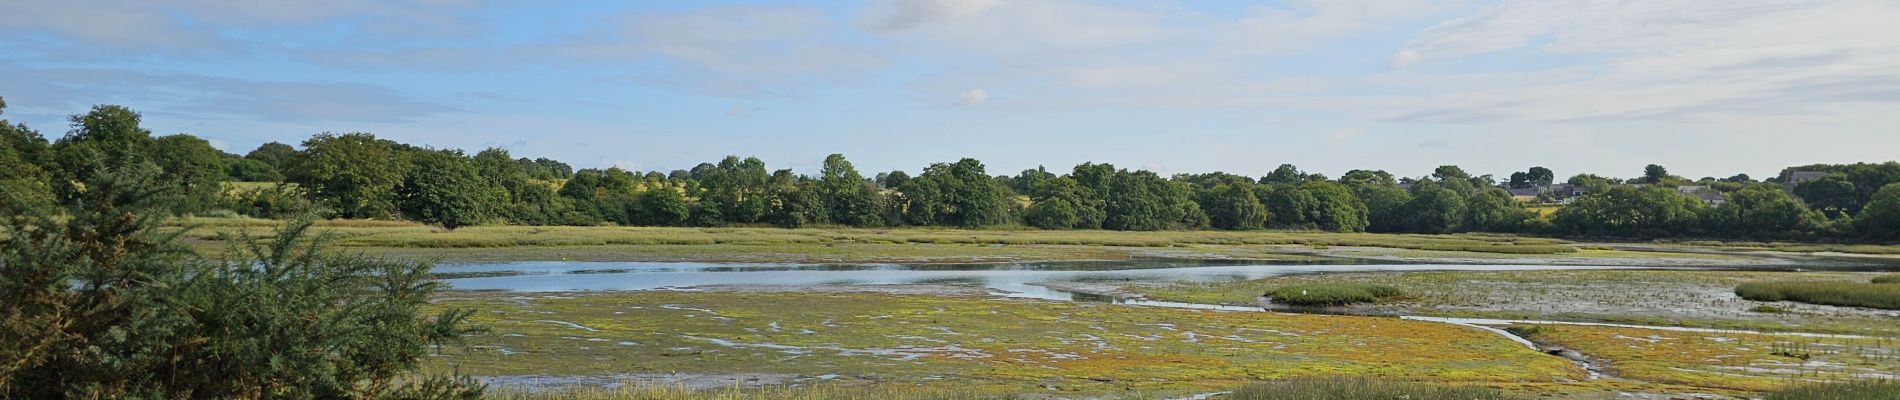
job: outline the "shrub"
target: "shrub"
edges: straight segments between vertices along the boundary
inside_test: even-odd
[[[1750,312],[1761,313],[1785,313],[1789,311],[1787,309],[1770,305],[1759,305],[1749,309]]]
[[[420,311],[439,284],[429,278],[430,264],[326,254],[317,243],[301,238],[311,225],[306,219],[277,232],[273,241],[238,244],[222,260],[203,260],[185,252],[159,218],[175,204],[152,184],[150,170],[122,169],[84,181],[85,189],[58,213],[45,212],[9,219],[4,231],[15,233],[0,242],[0,361],[0,398],[56,399],[60,398],[381,399],[475,398],[483,388],[468,380],[418,374],[420,360],[432,346],[458,339],[469,330],[462,323],[471,312],[454,309],[432,317]]]
[[[1235,400],[1513,400],[1518,398],[1490,388],[1444,386],[1416,383],[1387,381],[1365,378],[1311,378],[1257,383],[1235,391],[1230,397]]]
[[[1837,382],[1803,385],[1782,390],[1768,395],[1764,400],[1891,400],[1900,399],[1900,381],[1861,381],[1859,382]]]
[[[1900,285],[1875,283],[1840,282],[1836,281],[1806,282],[1756,282],[1744,283],[1735,289],[1736,294],[1745,299],[1759,301],[1793,301],[1813,304],[1890,309],[1900,309]]]
[[[1266,294],[1276,303],[1298,306],[1334,306],[1361,303],[1370,303],[1401,296],[1404,294],[1398,289],[1382,285],[1355,283],[1310,283],[1306,284],[1294,284],[1279,287]]]

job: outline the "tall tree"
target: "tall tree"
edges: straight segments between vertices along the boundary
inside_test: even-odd
[[[1900,182],[1887,185],[1878,191],[1855,218],[1856,228],[1860,233],[1869,237],[1885,239],[1893,239],[1900,238]]]
[[[162,172],[159,178],[163,184],[174,186],[180,195],[179,211],[186,212],[201,211],[212,206],[223,191],[223,184],[228,178],[228,173],[221,157],[222,153],[214,148],[205,140],[186,134],[157,137],[148,146],[149,158]]]
[[[819,183],[819,195],[823,202],[830,222],[855,226],[878,226],[883,224],[881,197],[873,184],[865,180],[841,154],[832,154],[824,160]]]
[[[277,142],[268,142],[245,154],[244,158],[257,161],[269,166],[275,171],[281,172],[293,167],[292,163],[296,158],[298,151],[290,145]]]
[[[396,191],[402,213],[409,219],[421,222],[437,224],[451,230],[464,226],[476,225],[497,217],[507,201],[507,192],[482,176],[476,165],[458,150],[423,151],[413,156],[413,164]]]
[[[287,176],[288,181],[299,184],[309,190],[314,200],[332,210],[340,218],[376,218],[393,216],[395,212],[395,188],[408,173],[411,153],[395,142],[376,138],[373,134],[359,132],[342,134],[323,133],[314,136],[303,143],[304,151],[298,153]]]
[[[52,150],[48,141],[35,131],[22,124],[15,124],[0,118],[0,214],[12,216],[25,215],[28,209],[37,209],[52,206],[53,196],[51,183],[52,175],[46,168],[52,161]],[[5,101],[0,98],[0,115],[4,115]]]
[[[1241,185],[1245,183],[1222,183],[1200,193],[1197,197],[1200,209],[1207,214],[1211,227],[1228,230],[1253,230],[1263,228],[1269,218],[1266,208],[1262,205],[1251,187]]]

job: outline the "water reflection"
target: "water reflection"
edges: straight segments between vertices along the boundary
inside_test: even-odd
[[[560,291],[633,290],[710,285],[810,285],[947,284],[983,287],[1014,297],[1073,300],[1076,294],[1037,286],[1046,283],[1207,282],[1251,279],[1298,274],[1354,272],[1452,270],[1502,271],[1509,270],[1605,269],[1617,267],[1577,266],[1392,264],[1255,264],[1226,261],[1129,261],[1117,262],[1006,263],[1002,264],[759,264],[619,262],[515,262],[445,265],[435,271],[458,290]]]

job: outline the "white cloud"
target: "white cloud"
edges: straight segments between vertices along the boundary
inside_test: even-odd
[[[875,4],[863,23],[866,28],[875,31],[896,31],[914,28],[926,24],[943,20],[976,16],[1003,3],[1003,0],[891,0]]]
[[[1857,1],[1747,1],[1718,2],[1678,1],[1609,2],[1581,1],[1509,1],[1475,15],[1446,22],[1423,33],[1415,42],[1394,55],[1395,64],[1409,65],[1502,51],[1532,51],[1577,59],[1595,71],[1578,77],[1573,69],[1553,70],[1541,79],[1520,80],[1513,84],[1480,84],[1464,89],[1446,88],[1418,102],[1432,105],[1405,112],[1397,119],[1418,122],[1473,122],[1503,120],[1543,122],[1661,119],[1674,120],[1770,115],[1800,118],[1835,102],[1900,102],[1900,24],[1900,3]]]
[[[988,101],[989,95],[984,89],[970,89],[959,94],[958,99],[952,104],[955,106],[972,107],[981,105]]]

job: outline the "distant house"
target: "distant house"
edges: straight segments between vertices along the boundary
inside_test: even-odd
[[[1822,171],[1791,171],[1783,180],[1783,185],[1787,190],[1792,191],[1801,183],[1819,180],[1826,177],[1829,173]]]
[[[1706,186],[1689,186],[1680,186],[1676,187],[1677,193],[1686,194],[1696,194],[1705,190],[1709,188]]]
[[[1536,201],[1538,197],[1547,193],[1549,187],[1533,187],[1529,188],[1521,188],[1507,189],[1513,199],[1522,202],[1531,202]]]
[[[1708,206],[1720,206],[1726,203],[1726,198],[1721,192],[1713,190],[1703,190],[1705,191],[1696,192],[1695,195]]]

